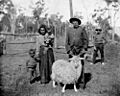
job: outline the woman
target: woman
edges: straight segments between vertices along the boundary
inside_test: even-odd
[[[41,25],[38,31],[39,35],[38,37],[37,35],[36,43],[37,47],[36,45],[36,50],[37,56],[38,56],[40,60],[39,61],[39,69],[41,80],[41,84],[44,84],[49,83],[50,79],[51,72],[51,68],[54,61],[54,56],[52,47],[48,46],[48,43],[46,43],[46,38],[47,30],[45,25]]]

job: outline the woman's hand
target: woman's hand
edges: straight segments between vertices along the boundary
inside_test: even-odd
[[[44,51],[43,51],[45,55],[47,53],[48,47],[44,47]]]

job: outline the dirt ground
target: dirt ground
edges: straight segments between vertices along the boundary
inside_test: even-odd
[[[1,79],[0,88],[1,92],[2,92],[0,96],[120,96],[120,54],[119,47],[110,47],[114,45],[116,46],[118,46],[114,44],[112,45],[113,44],[109,45],[105,48],[106,53],[105,54],[106,57],[105,61],[106,61],[104,66],[99,63],[101,62],[98,62],[94,65],[90,65],[90,61],[85,61],[85,77],[87,84],[86,82],[86,87],[83,91],[80,87],[78,92],[74,92],[72,85],[71,88],[67,87],[66,90],[65,94],[61,93],[62,86],[57,86],[57,88],[53,88],[52,86],[52,82],[49,83],[44,86],[42,85],[37,81],[32,84],[29,84],[28,79],[28,74],[26,71],[25,63],[28,57],[28,55],[27,53],[21,54],[13,54],[3,55],[0,59],[0,75]],[[58,59],[67,59],[67,55],[65,53],[65,49],[55,49],[54,52],[56,61]]]

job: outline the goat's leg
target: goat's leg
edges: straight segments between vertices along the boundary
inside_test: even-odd
[[[65,84],[62,89],[62,93],[66,92],[65,91],[66,84]]]
[[[78,91],[76,87],[76,83],[74,83],[74,89],[76,93]]]
[[[56,88],[55,81],[53,79],[53,87]]]

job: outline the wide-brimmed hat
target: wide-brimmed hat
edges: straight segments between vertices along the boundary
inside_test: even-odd
[[[69,22],[72,23],[74,22],[72,21],[78,21],[79,26],[81,24],[81,20],[75,17],[71,17],[73,18],[70,18]]]

